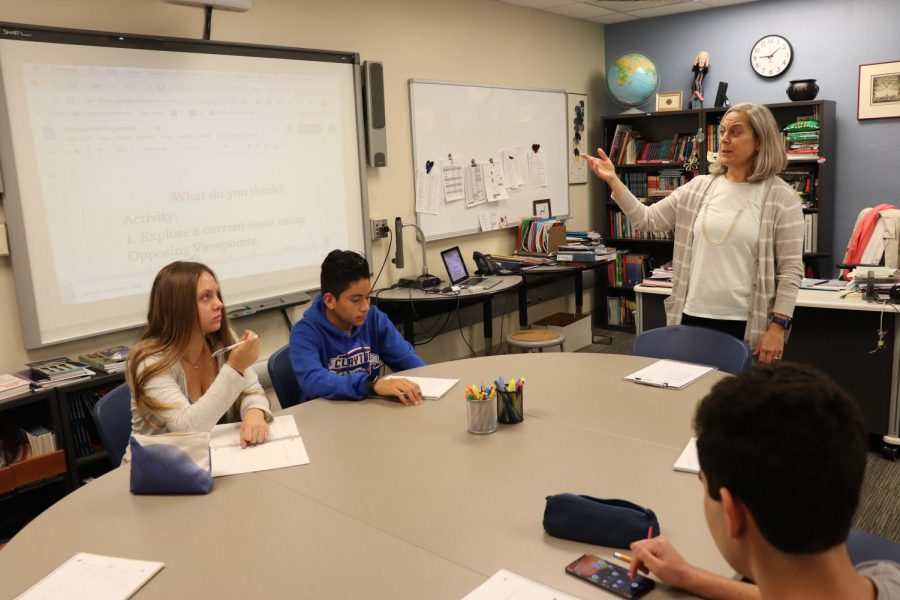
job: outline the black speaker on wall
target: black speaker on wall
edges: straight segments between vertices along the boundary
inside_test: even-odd
[[[384,95],[384,83],[383,66],[382,62],[366,61],[363,64],[363,81],[364,107],[366,130],[366,146],[367,164],[371,167],[387,167],[386,129]]]

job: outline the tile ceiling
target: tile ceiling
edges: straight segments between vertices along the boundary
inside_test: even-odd
[[[518,5],[602,24],[611,24],[640,19],[675,14],[755,1],[756,0],[499,0],[506,3]]]

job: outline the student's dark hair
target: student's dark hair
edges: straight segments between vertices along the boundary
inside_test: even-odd
[[[370,271],[368,263],[365,257],[359,253],[353,251],[339,250],[333,250],[326,257],[321,265],[320,282],[322,295],[329,292],[337,298],[355,282],[362,279],[370,279]]]
[[[781,551],[794,554],[819,553],[845,541],[857,506],[865,470],[866,434],[861,412],[850,396],[829,377],[811,366],[784,363],[777,365],[758,366],[717,383],[697,408],[694,420],[699,460],[711,499],[721,500],[720,488],[726,488],[747,507],[761,533],[768,542]]]

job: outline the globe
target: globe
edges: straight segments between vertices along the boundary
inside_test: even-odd
[[[637,52],[629,52],[616,57],[608,67],[606,76],[609,92],[615,101],[625,106],[634,107],[644,104],[655,94],[659,81],[658,69],[652,59],[645,55]]]

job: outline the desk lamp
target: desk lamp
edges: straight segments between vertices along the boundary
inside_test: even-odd
[[[397,268],[404,268],[404,263],[403,242],[402,229],[405,227],[412,227],[416,229],[417,233],[417,239],[421,239],[422,257],[422,274],[418,277],[414,279],[408,278],[400,278],[398,282],[399,287],[415,287],[425,289],[438,286],[440,282],[439,278],[432,275],[428,272],[424,232],[415,224],[403,224],[401,217],[395,217],[395,235],[396,245],[395,258],[391,260]]]

